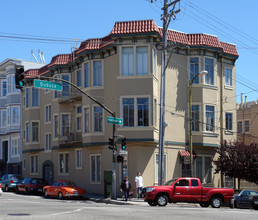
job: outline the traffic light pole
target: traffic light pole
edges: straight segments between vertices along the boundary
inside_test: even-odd
[[[94,98],[88,94],[76,85],[66,80],[62,79],[58,79],[50,77],[41,76],[37,76],[38,78],[54,80],[61,81],[67,83],[72,86],[79,90],[79,91],[85,95],[101,107],[108,112],[111,116],[115,118],[115,112],[113,112],[105,106],[99,102]],[[112,169],[112,194],[111,198],[113,199],[117,199],[116,196],[116,151],[117,150],[113,149],[112,156],[112,160],[113,164]],[[113,139],[116,146],[115,139],[116,135],[115,134],[116,130],[116,126],[117,125],[113,124]]]

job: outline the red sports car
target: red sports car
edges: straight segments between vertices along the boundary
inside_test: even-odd
[[[50,186],[45,186],[43,189],[43,190],[45,197],[52,196],[59,197],[57,198],[62,199],[65,197],[69,197],[67,198],[74,197],[83,197],[85,193],[85,190],[77,186],[76,185],[73,181],[64,180],[60,180],[55,182],[54,183],[54,184]]]

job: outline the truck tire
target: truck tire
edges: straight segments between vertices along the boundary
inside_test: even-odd
[[[167,197],[165,195],[161,194],[162,195],[158,195],[156,199],[156,202],[158,206],[166,206],[168,201]]]
[[[222,201],[220,197],[216,196],[214,196],[211,200],[211,206],[214,208],[220,208],[220,207],[222,203]]]
[[[200,205],[201,207],[206,208],[210,205],[208,202],[201,202]]]
[[[154,201],[148,201],[148,204],[151,206],[156,206],[158,204]]]

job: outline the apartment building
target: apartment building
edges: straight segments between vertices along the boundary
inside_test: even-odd
[[[14,59],[8,58],[0,63],[0,161],[1,159],[0,176],[6,173],[13,173],[20,174],[22,173],[21,164],[22,163],[21,158],[22,153],[21,140],[21,93],[20,89],[16,89],[15,84],[15,74],[17,66],[23,66],[25,70],[33,68],[39,68],[45,64],[39,63],[31,62],[18,59]]]
[[[106,181],[105,176],[111,173],[113,165],[112,152],[108,147],[108,139],[112,136],[113,128],[112,124],[107,123],[107,118],[110,114],[70,84],[62,81],[63,91],[41,90],[36,94],[33,80],[35,75],[55,78],[57,83],[59,78],[71,82],[115,113],[116,117],[123,119],[123,125],[116,125],[116,134],[127,138],[127,154],[123,155],[124,159],[123,163],[116,163],[117,189],[118,195],[121,179],[126,173],[132,183],[138,170],[142,173],[145,185],[154,185],[158,183],[159,123],[162,29],[157,26],[153,20],[116,22],[109,35],[98,39],[89,39],[81,43],[80,47],[70,54],[56,55],[48,65],[38,69],[33,69],[26,72],[27,77],[23,95],[23,175],[28,176],[43,177],[50,182],[59,179],[72,179],[80,186],[92,193],[104,194]],[[236,99],[226,97],[235,97],[236,90],[235,81],[235,62],[238,57],[236,46],[228,43],[222,42],[215,36],[204,34],[189,34],[168,30],[168,43],[179,43],[176,48],[169,49],[169,58],[166,77],[165,121],[167,125],[165,130],[164,163],[164,181],[176,177],[189,175],[190,167],[186,158],[189,156],[189,119],[192,118],[192,133],[194,157],[194,176],[199,177],[204,184],[218,186],[223,182],[220,175],[214,175],[211,161],[216,157],[216,149],[220,146],[221,140],[236,140],[236,125],[232,122],[236,121]],[[196,77],[192,84],[192,117],[189,116],[189,82],[203,70],[209,71],[207,75]],[[33,106],[33,101],[38,100],[38,106]]]

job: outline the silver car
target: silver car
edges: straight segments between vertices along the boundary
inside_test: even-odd
[[[2,187],[3,191],[7,192],[7,191],[11,190],[15,190],[16,186],[16,184],[21,182],[24,178],[20,175],[12,174],[5,174],[5,176],[4,174],[0,180],[0,183]]]

